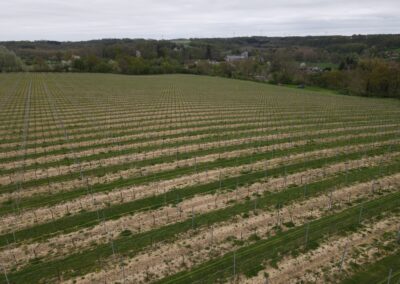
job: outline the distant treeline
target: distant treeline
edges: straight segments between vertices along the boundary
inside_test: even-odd
[[[301,87],[309,85],[333,89],[347,94],[369,96],[393,97],[400,98],[400,35],[355,35],[351,36],[280,37],[251,37],[200,39],[155,40],[133,39],[108,39],[78,42],[34,41],[0,42],[0,71],[90,72],[138,74],[192,73],[262,81],[277,84],[296,84]]]

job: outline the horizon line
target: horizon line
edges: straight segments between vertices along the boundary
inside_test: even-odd
[[[166,41],[189,40],[214,39],[225,39],[248,38],[296,38],[319,37],[343,37],[366,36],[400,36],[400,33],[382,33],[360,34],[355,34],[350,35],[340,34],[314,35],[287,35],[279,36],[257,35],[244,35],[232,36],[198,37],[194,37],[160,38],[156,38],[148,37],[150,38],[140,37],[112,37],[96,38],[81,40],[64,40],[44,39],[26,40],[28,39],[8,40],[0,40],[0,42],[58,42],[62,43],[65,42],[87,42],[91,41],[114,40],[138,40],[161,41]]]

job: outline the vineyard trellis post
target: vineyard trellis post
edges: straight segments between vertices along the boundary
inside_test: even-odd
[[[307,193],[307,181],[304,185],[304,199],[306,197]]]
[[[126,276],[125,274],[124,263],[121,255],[120,259],[120,263],[122,275],[123,283],[126,283]]]
[[[309,238],[309,234],[310,224],[308,221],[306,228],[305,239],[305,248],[307,248]]]
[[[346,245],[343,252],[340,263],[339,272],[340,273],[341,273],[343,266],[344,261],[347,253],[349,243],[346,243]]]
[[[7,284],[10,284],[6,270],[7,269],[3,266],[2,268],[5,278]]]
[[[358,223],[360,224],[362,220],[363,207],[363,203],[360,208],[358,219]]]
[[[195,218],[193,206],[192,207],[191,214],[192,212],[191,216],[192,214],[192,229],[194,229],[195,222]]]
[[[278,202],[277,207],[277,222],[276,226],[279,227],[281,222],[280,215],[280,208],[281,206]]]
[[[393,269],[391,268],[390,268],[388,276],[387,284],[390,284],[392,276]]]
[[[236,280],[236,251],[234,251],[233,260],[233,281],[235,284]]]

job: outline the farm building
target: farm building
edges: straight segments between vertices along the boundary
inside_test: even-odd
[[[249,55],[248,57],[248,52],[246,51],[244,52],[239,55],[228,55],[225,57],[225,61],[227,62],[231,62],[243,60],[248,59]]]

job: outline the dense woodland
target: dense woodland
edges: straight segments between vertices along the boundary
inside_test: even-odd
[[[182,73],[199,74],[268,82],[275,84],[292,84],[301,87],[316,86],[336,90],[345,94],[369,96],[395,97],[400,98],[400,35],[356,35],[352,36],[273,37],[251,37],[200,39],[157,40],[132,39],[108,39],[78,42],[34,41],[0,42],[0,72],[24,71],[120,73],[125,74],[153,74]],[[246,56],[229,60],[229,56],[241,54],[246,51]]]

